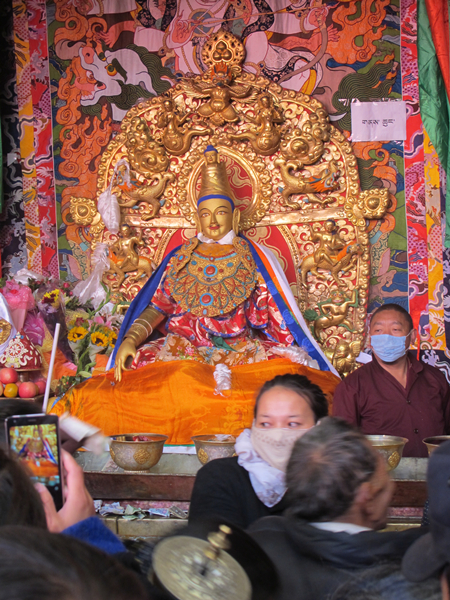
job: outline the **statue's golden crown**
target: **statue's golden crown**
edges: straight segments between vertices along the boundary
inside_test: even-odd
[[[197,204],[206,199],[213,197],[228,197],[234,208],[235,202],[235,198],[230,185],[226,170],[226,164],[220,161],[220,156],[214,146],[208,145],[204,153],[205,162],[202,166],[201,177],[201,185]]]

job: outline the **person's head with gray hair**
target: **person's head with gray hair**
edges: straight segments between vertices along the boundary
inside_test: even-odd
[[[289,504],[288,514],[293,517],[300,518],[310,522],[320,522],[341,521],[375,529],[381,528],[385,525],[388,506],[392,496],[393,486],[382,458],[370,444],[363,434],[341,419],[330,417],[322,419],[319,425],[305,433],[295,444],[288,465],[286,475]]]

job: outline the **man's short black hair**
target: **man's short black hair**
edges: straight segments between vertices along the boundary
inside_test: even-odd
[[[128,599],[143,600],[153,597],[138,574],[98,548],[67,535],[46,531],[35,527],[13,526],[0,526],[0,600],[24,599],[28,598],[52,600],[124,600]]]
[[[258,394],[255,402],[254,413],[256,419],[259,401],[263,394],[274,387],[283,387],[291,390],[295,392],[306,399],[314,414],[314,419],[316,423],[322,418],[328,416],[328,402],[324,393],[320,387],[312,382],[305,376],[297,374],[289,374],[279,375],[264,383]]]
[[[413,321],[409,313],[401,306],[397,304],[393,303],[386,303],[376,309],[372,314],[371,319],[371,323],[376,315],[386,311],[391,310],[396,312],[400,314],[404,317],[408,324],[409,330],[410,331],[414,328]]]
[[[372,477],[377,468],[378,460],[377,455],[363,434],[342,419],[326,416],[321,423],[304,434],[295,444],[287,467],[286,482],[288,489],[288,515],[312,522],[321,522],[332,521],[346,513],[354,502],[358,488]]]

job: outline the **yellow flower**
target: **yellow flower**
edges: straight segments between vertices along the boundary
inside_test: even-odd
[[[99,331],[91,333],[91,341],[94,345],[103,347],[107,347],[108,345],[108,336],[107,336],[103,333]]]
[[[83,339],[86,335],[87,334],[87,330],[82,327],[74,327],[69,331],[68,336],[69,341],[76,342]]]
[[[113,347],[114,347],[117,340],[117,333],[113,331],[111,331],[109,335],[109,345]]]
[[[55,307],[56,308],[58,308],[60,304],[60,293],[59,289],[55,289],[50,292],[45,293],[43,297],[43,304],[48,303]]]

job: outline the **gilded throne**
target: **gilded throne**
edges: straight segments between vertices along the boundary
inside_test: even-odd
[[[243,72],[240,66],[244,57],[244,45],[229,33],[220,31],[212,36],[204,46],[202,58],[210,68],[200,76],[183,80],[163,96],[153,98],[131,109],[122,122],[121,133],[112,140],[102,158],[98,175],[98,196],[109,191],[109,199],[115,203],[118,220],[99,213],[94,199],[73,198],[71,208],[74,220],[91,226],[92,250],[100,243],[109,247],[110,268],[102,278],[118,299],[131,301],[147,281],[150,273],[175,246],[188,243],[196,234],[197,197],[202,184],[201,171],[207,146],[216,147],[224,164],[240,216],[239,229],[245,238],[272,251],[285,275],[296,302],[314,337],[336,370],[343,375],[355,368],[355,361],[363,342],[369,279],[369,247],[366,220],[382,218],[389,204],[388,191],[383,189],[360,191],[355,155],[345,137],[330,124],[327,113],[318,101],[299,92],[284,89],[266,78]]]

